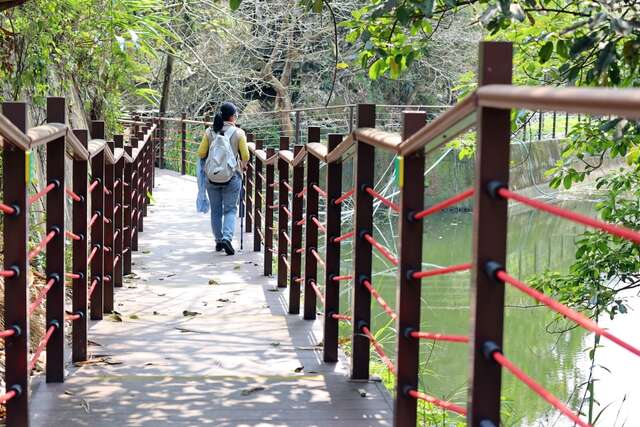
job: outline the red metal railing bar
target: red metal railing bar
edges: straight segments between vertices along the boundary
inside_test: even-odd
[[[291,185],[286,181],[282,181],[283,186],[290,192],[293,192],[293,189]]]
[[[88,189],[88,191],[89,193],[94,192],[92,191],[100,184],[100,180],[96,180],[92,182]]]
[[[296,253],[304,253],[305,249],[303,248],[298,248],[297,250],[296,248]]]
[[[94,279],[91,284],[88,294],[88,298],[91,299],[91,297],[98,283],[98,279]]]
[[[462,192],[436,204],[429,208],[420,212],[419,212],[412,216],[415,220],[422,219],[426,217],[449,207],[467,199],[473,196],[475,190],[471,188]]]
[[[447,274],[455,272],[466,271],[472,268],[472,263],[465,263],[463,264],[453,265],[453,266],[437,268],[425,271],[415,272],[412,274],[412,278],[416,279],[420,279],[430,277]]]
[[[400,207],[389,199],[383,196],[372,188],[371,187],[367,187],[366,186],[365,191],[374,198],[377,199],[381,202],[386,206],[393,210],[393,211],[398,212],[400,211]]]
[[[289,244],[291,244],[291,239],[288,234],[288,233],[283,231],[282,233],[283,237],[288,243]]]
[[[511,372],[517,379],[524,383],[533,391],[569,418],[576,424],[582,427],[590,427],[591,425],[583,421],[556,397],[550,392],[536,382],[522,371],[508,359],[499,351],[495,351],[492,355],[493,359],[504,368]]]
[[[4,404],[8,402],[10,400],[18,395],[18,392],[15,390],[11,390],[0,396],[0,404]]]
[[[12,336],[16,334],[16,330],[14,329],[6,329],[8,330],[0,331],[0,338],[7,338]]]
[[[88,224],[88,228],[91,228],[100,215],[100,214],[96,212],[92,217],[89,222]]]
[[[73,200],[77,202],[79,202],[83,199],[81,197],[71,190],[67,188],[65,188],[65,191],[68,196]]]
[[[12,270],[3,270],[1,271],[0,272],[0,277],[13,277],[16,275],[16,271]]]
[[[364,335],[368,338],[371,344],[378,355],[382,360],[390,371],[395,375],[396,371],[395,367],[393,363],[387,356],[382,347],[372,334],[367,326],[362,326],[361,330]]]
[[[458,414],[466,417],[467,412],[466,409],[447,401],[442,400],[416,390],[408,391],[409,396],[419,400],[422,400],[435,405],[444,409]]]
[[[296,225],[300,226],[305,224],[306,219],[304,218],[303,218],[297,222],[296,221]]]
[[[75,321],[80,319],[83,317],[79,314],[70,314],[65,317],[65,320],[70,321]]]
[[[285,214],[286,214],[288,218],[292,218],[292,214],[290,210],[285,206],[284,208],[283,206],[283,210]]]
[[[367,232],[364,237],[374,248],[378,250],[378,252],[388,260],[395,266],[399,265],[398,264],[398,260],[383,246],[379,243]]]
[[[52,239],[57,235],[58,231],[56,230],[51,230],[43,240],[38,244],[36,248],[29,252],[28,256],[28,260],[30,261],[41,252]]]
[[[299,283],[304,282],[304,277],[298,277],[300,278],[296,278],[295,281],[295,282]]]
[[[33,313],[42,302],[50,290],[56,282],[56,278],[52,278],[48,280],[48,281],[31,305],[30,305],[28,310],[28,314],[30,317]]]
[[[342,203],[352,196],[356,190],[352,189],[347,192],[334,201],[335,204],[338,205]]]
[[[80,279],[82,276],[80,274],[72,273],[67,273],[66,272],[65,277],[72,279]]]
[[[341,321],[350,321],[352,320],[352,316],[341,314],[335,314],[335,313],[331,315],[333,319]]]
[[[516,193],[512,192],[505,188],[501,188],[497,190],[497,194],[506,199],[511,199],[526,205],[589,227],[598,229],[605,232],[634,242],[640,245],[640,232],[635,231],[628,228],[607,223],[561,208],[539,201],[525,197]]]
[[[318,186],[314,184],[311,185],[312,189],[313,189],[321,196],[325,198],[327,198],[327,192],[322,189]]]
[[[354,231],[346,233],[345,234],[335,238],[333,238],[334,243],[335,242],[341,242],[348,239],[353,237],[354,235]]]
[[[113,265],[116,266],[117,264],[120,260],[120,255],[118,255],[114,258]]]
[[[282,262],[283,261],[286,265],[288,270],[290,270],[290,262],[288,260],[286,255],[281,255]]]
[[[40,342],[29,364],[29,371],[33,370],[42,352],[46,346],[49,340],[57,328],[57,325],[51,324],[47,330],[46,334]]]
[[[6,214],[11,215],[15,214],[16,212],[16,210],[14,208],[3,203],[0,203],[0,211]]]
[[[114,208],[113,212],[114,214],[115,215],[118,211],[120,209],[120,205],[118,203]]]
[[[313,221],[319,231],[326,232],[326,227],[314,216],[315,217],[311,217],[312,223]]]
[[[52,182],[47,185],[44,189],[32,196],[28,199],[28,204],[31,205],[43,197],[58,186],[59,184],[56,182]]]
[[[97,246],[93,248],[90,254],[87,259],[87,264],[91,264],[91,262],[95,256],[98,250],[98,248]]]
[[[336,282],[341,281],[348,281],[353,279],[353,276],[351,275],[343,275],[339,276],[335,276],[331,279]]]
[[[304,197],[307,191],[307,189],[305,188],[298,193],[296,193],[296,197],[300,198]]]
[[[504,282],[512,285],[524,293],[544,304],[558,313],[572,320],[579,325],[588,330],[598,335],[603,336],[622,347],[640,357],[640,349],[637,348],[617,337],[606,330],[598,326],[595,322],[583,315],[558,302],[552,298],[530,287],[525,283],[509,275],[503,270],[496,271],[496,278]]]
[[[274,204],[267,207],[270,209],[274,209],[274,210],[279,208],[279,205],[278,204]]]
[[[65,235],[69,238],[73,240],[79,241],[82,240],[82,237],[70,231],[66,230],[65,233]]]
[[[377,302],[385,312],[389,315],[392,320],[397,320],[397,315],[394,311],[388,304],[381,296],[372,285],[370,281],[365,279],[362,283],[368,290]]]
[[[315,249],[311,248],[310,251],[314,257],[322,267],[326,267],[326,263],[325,262],[320,255]]]
[[[324,296],[317,285],[318,284],[314,281],[311,281],[310,284],[316,294],[318,298],[321,302],[323,306],[326,304],[324,297]]]
[[[448,335],[437,333],[426,332],[418,331],[412,331],[410,334],[411,337],[418,339],[427,339],[437,341],[443,341],[461,343],[468,343],[470,339],[466,336],[458,335]]]

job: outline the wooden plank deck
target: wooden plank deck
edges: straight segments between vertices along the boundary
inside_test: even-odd
[[[277,291],[274,279],[262,277],[262,255],[251,251],[252,235],[245,234],[245,250],[232,257],[214,253],[208,216],[195,213],[196,180],[161,170],[157,176],[154,198],[140,241],[140,251],[134,254],[134,274],[116,294],[116,308],[122,321],[106,316],[102,322],[92,322],[89,336],[94,345],[89,346],[94,362],[78,367],[69,364],[66,383],[48,384],[35,379],[31,414],[33,426],[158,426],[162,425],[271,426],[383,426],[391,424],[391,401],[382,384],[350,382],[344,357],[335,365],[322,363],[320,320],[311,322],[287,314],[286,291]]]

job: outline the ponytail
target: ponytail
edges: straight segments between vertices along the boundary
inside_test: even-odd
[[[221,113],[219,112],[215,114],[213,122],[213,132],[217,134],[221,133],[224,125],[224,120]]]

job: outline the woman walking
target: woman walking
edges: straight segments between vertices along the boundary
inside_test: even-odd
[[[237,205],[242,185],[242,174],[249,156],[245,132],[235,125],[238,115],[237,109],[231,102],[226,102],[221,105],[219,112],[214,117],[213,126],[207,129],[199,146],[198,154],[201,159],[206,159],[205,168],[207,179],[206,188],[211,206],[211,225],[216,244],[215,248],[218,252],[224,250],[227,255],[233,255],[235,251],[231,243],[233,238],[237,213]]]

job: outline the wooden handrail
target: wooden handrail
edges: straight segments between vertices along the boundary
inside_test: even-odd
[[[52,123],[31,128],[25,133],[29,139],[29,149],[37,147],[65,136],[67,132],[67,126],[62,124]]]
[[[417,151],[428,145],[429,145],[429,152],[447,142],[466,130],[473,126],[476,107],[476,94],[473,93],[450,109],[438,116],[432,121],[404,141],[399,144],[398,151],[400,155],[405,156]]]
[[[294,159],[294,157],[293,152],[292,152],[289,150],[280,150],[278,153],[279,158],[283,159],[284,160],[289,164],[291,164]]]
[[[255,157],[263,163],[266,161],[266,153],[265,151],[260,149],[261,150],[255,150],[254,153]]]
[[[399,144],[403,141],[400,135],[373,128],[361,128],[355,130],[354,133],[355,139],[361,142],[364,142],[370,145],[390,151],[397,152]]]
[[[355,141],[353,135],[349,134],[345,139],[326,155],[326,163],[333,163],[341,160],[345,153],[354,145]]]
[[[295,167],[296,166],[303,162],[307,155],[307,152],[305,147],[304,146],[294,158],[291,163],[291,165]]]
[[[545,87],[498,85],[488,85],[479,88],[476,92],[478,106],[507,109],[523,109],[553,111],[559,111],[600,115],[612,115],[635,119],[640,118],[640,89],[590,88],[564,87]]]
[[[89,160],[89,152],[87,148],[82,144],[71,129],[67,129],[66,137],[68,146],[71,147],[74,159],[79,160]]]
[[[312,155],[318,159],[323,162],[326,162],[327,148],[326,146],[321,143],[309,143],[306,145],[306,149],[307,153]]]

